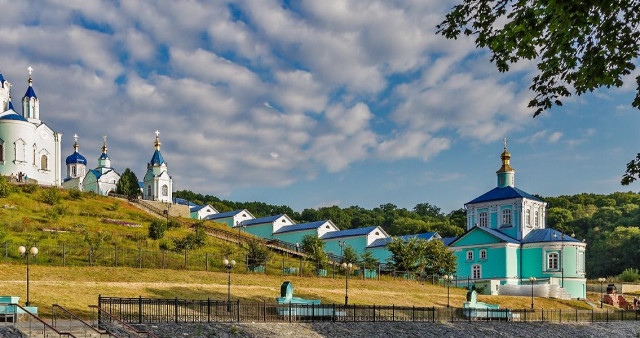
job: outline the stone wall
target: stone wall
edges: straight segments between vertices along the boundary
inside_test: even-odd
[[[175,204],[171,204],[169,208],[169,212],[170,216],[177,217],[190,218],[190,210],[187,205]],[[156,208],[164,211],[167,210],[167,203],[156,201],[142,200],[143,203],[146,203]]]

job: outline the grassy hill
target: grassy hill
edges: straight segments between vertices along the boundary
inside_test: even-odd
[[[279,295],[279,287],[284,280],[292,280],[297,296],[319,299],[326,303],[341,303],[344,299],[344,274],[334,279],[311,277],[314,268],[307,263],[302,264],[305,277],[282,276],[282,267],[300,267],[299,259],[272,253],[267,268],[267,274],[248,272],[243,264],[246,248],[211,237],[206,238],[202,247],[181,252],[173,252],[174,241],[194,233],[188,226],[182,225],[168,230],[162,239],[155,240],[148,238],[148,226],[155,218],[127,201],[90,194],[26,186],[12,188],[13,192],[0,200],[0,283],[3,295],[21,295],[23,303],[26,299],[25,272],[24,259],[17,255],[17,245],[37,246],[40,252],[31,269],[31,301],[46,315],[54,302],[86,316],[89,312],[88,305],[97,303],[97,295],[131,297],[135,296],[226,299],[226,277],[221,261],[227,252],[240,263],[233,271],[232,297],[244,300],[270,300]],[[350,284],[350,301],[361,304],[386,304],[425,306],[446,306],[446,288],[410,281],[393,280],[385,276],[380,281],[351,279]],[[482,300],[512,308],[529,307],[530,297],[481,296]],[[536,306],[547,308],[578,308],[586,306],[584,302],[541,299],[536,301]],[[451,288],[452,304],[460,307],[467,290]],[[65,267],[61,267],[63,244],[65,252]],[[161,260],[166,269],[159,269]],[[211,226],[226,227],[210,223]]]

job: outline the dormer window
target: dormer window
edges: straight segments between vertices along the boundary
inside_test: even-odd
[[[326,225],[325,227],[326,229],[330,229],[329,225]]]
[[[506,209],[502,210],[502,225],[503,227],[507,227],[511,226],[512,221],[512,217],[511,210],[509,209]]]
[[[284,219],[280,220],[284,223],[287,221]]]
[[[488,216],[487,212],[480,212],[479,215],[479,226],[485,228],[487,227],[488,220]]]
[[[375,235],[379,235],[379,231],[378,233],[376,230]]]

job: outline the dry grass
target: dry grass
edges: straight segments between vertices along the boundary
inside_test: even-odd
[[[226,299],[227,285],[227,274],[219,272],[187,271],[98,267],[55,267],[33,266],[31,270],[31,301],[45,317],[50,311],[51,304],[57,303],[76,313],[89,316],[88,304],[97,304],[98,293],[104,296],[135,297],[206,299]],[[247,301],[271,301],[279,295],[281,282],[288,280],[294,284],[294,295],[305,298],[320,299],[324,303],[344,303],[344,277],[334,279],[254,274],[244,274],[232,273],[232,298]],[[431,306],[442,307],[447,305],[447,288],[412,281],[374,280],[360,280],[351,278],[349,282],[349,303],[409,306]],[[3,295],[20,295],[22,303],[26,300],[25,269],[24,265],[10,264],[0,264],[0,283]],[[479,296],[480,300],[510,308],[528,308],[530,304],[530,297],[488,296]],[[552,308],[567,309],[588,307],[584,302],[574,301],[560,301],[536,298],[535,302],[536,308]],[[466,289],[450,288],[452,306],[461,307],[466,298]]]

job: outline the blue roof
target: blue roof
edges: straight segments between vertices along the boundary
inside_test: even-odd
[[[296,224],[282,227],[275,232],[274,233],[274,234],[278,234],[287,232],[298,231],[316,229],[324,224],[329,221],[327,220],[320,220],[322,221],[317,221],[306,223]]]
[[[87,162],[86,158],[77,152],[74,152],[74,153],[66,158],[66,164],[82,164],[86,165],[88,163]]]
[[[545,242],[578,242],[580,241],[568,235],[564,235],[564,239],[562,239],[563,233],[559,231],[549,228],[544,229],[537,229],[530,232],[525,237],[521,242],[524,244],[528,243]],[[556,237],[553,236],[556,235]]]
[[[9,110],[13,110],[15,113],[15,109],[11,101],[9,101],[8,111]]]
[[[497,187],[491,190],[469,202],[466,204],[470,204],[484,202],[498,200],[508,199],[521,197],[522,198],[526,198],[543,202],[538,198],[533,196],[517,188],[508,186],[506,187]]]
[[[100,157],[98,158],[101,159],[109,159],[109,157],[107,153],[102,153]]]
[[[450,244],[458,238],[459,237],[444,237],[446,238],[441,238],[442,241],[445,246],[449,246],[449,244]]]
[[[474,227],[469,230],[464,234],[457,238],[449,244],[453,244],[458,240],[462,238],[468,234],[469,233],[477,229],[478,229],[487,233],[505,242],[511,243],[515,243],[519,244],[521,243],[517,240],[499,231],[494,229],[474,226]],[[479,243],[477,244],[481,244],[483,243]]]
[[[152,158],[150,162],[151,165],[160,165],[165,162],[160,151],[159,150],[155,150],[155,151]]]
[[[396,238],[402,239],[406,241],[412,238],[416,238],[428,241],[432,239],[441,239],[440,235],[436,232],[427,232],[429,233],[414,234],[399,236]],[[385,246],[393,239],[390,237],[388,238],[383,238],[374,240],[368,247],[369,248]]]
[[[320,238],[324,240],[328,239],[344,237],[357,236],[366,235],[379,227],[375,226],[363,228],[357,228],[344,230],[329,232],[325,234]]]
[[[189,203],[190,208],[190,212],[196,212],[200,210],[206,208],[204,207],[209,207],[215,210],[215,208],[214,208],[209,205],[194,205],[193,203],[189,202],[190,204]]]
[[[30,85],[27,90],[24,96],[25,97],[33,98],[37,98],[37,97],[34,90],[33,91],[33,87]]]
[[[138,184],[139,188],[143,188],[144,186],[144,182],[138,182]]]
[[[180,198],[173,198],[173,203],[176,204],[192,206],[196,206],[198,205],[188,200]]]
[[[11,113],[10,113],[0,116],[0,120],[12,120],[23,121],[27,122],[27,121],[23,116],[18,114],[14,112],[13,112]]]
[[[99,171],[94,169],[90,169],[89,172],[93,173],[96,177],[96,179],[100,178],[101,174],[102,175]]]
[[[0,87],[4,87],[4,84],[5,80],[2,74],[0,72]]]
[[[270,216],[266,217],[242,221],[241,224],[243,226],[249,226],[253,225],[271,223],[275,221],[279,218],[283,216],[283,214],[279,214],[279,215]]]
[[[207,219],[217,219],[231,217],[236,215],[243,211],[244,211],[244,209],[241,209],[237,210],[221,213],[210,215],[205,218]]]

